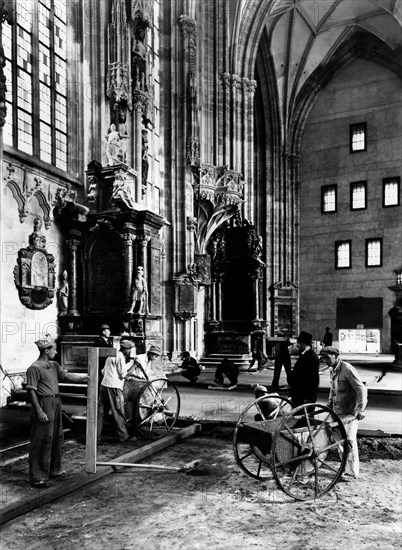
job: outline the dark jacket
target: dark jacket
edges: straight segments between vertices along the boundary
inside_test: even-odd
[[[108,339],[107,343],[104,338],[100,336],[99,336],[97,337],[96,337],[93,343],[93,346],[96,347],[113,347],[113,343],[111,338],[108,338]]]
[[[319,359],[316,353],[310,348],[298,358],[289,377],[290,395],[293,406],[298,406],[305,403],[312,403],[316,402],[319,383]]]

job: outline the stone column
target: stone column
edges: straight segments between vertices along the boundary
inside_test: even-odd
[[[125,296],[126,304],[129,309],[130,306],[130,298],[132,285],[133,273],[133,243],[135,239],[135,236],[129,233],[123,235],[124,244],[125,266]]]
[[[80,314],[77,308],[77,255],[77,249],[80,242],[76,239],[68,239],[67,242],[69,253],[69,267],[68,271],[69,275],[69,284],[68,315],[75,316],[79,316]]]

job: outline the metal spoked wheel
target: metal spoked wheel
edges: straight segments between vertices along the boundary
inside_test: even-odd
[[[306,404],[296,408],[288,415],[280,421],[272,442],[271,457],[271,469],[276,482],[285,493],[298,500],[306,500],[318,498],[332,489],[344,471],[347,458],[347,438],[345,428],[341,420],[332,410],[325,406],[317,404]]]
[[[234,453],[238,464],[247,474],[257,479],[263,480],[273,476],[270,470],[270,456],[272,435],[284,415],[288,414],[291,410],[291,403],[287,398],[268,394],[257,399],[245,407],[240,416],[236,425],[234,433],[233,442]]]
[[[145,383],[138,392],[134,405],[133,416],[135,429],[142,437],[154,439],[164,435],[173,428],[178,418],[180,410],[180,398],[179,393],[176,387],[165,379],[156,379]]]

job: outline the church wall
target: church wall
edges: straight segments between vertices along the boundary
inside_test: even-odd
[[[401,241],[402,235],[401,206],[382,208],[382,178],[401,176],[402,97],[400,80],[394,73],[379,65],[365,60],[356,60],[335,77],[320,94],[309,116],[302,139],[300,184],[300,328],[312,332],[317,340],[321,338],[326,326],[339,329],[337,325],[337,298],[378,297],[383,299],[382,322],[382,353],[391,352],[389,310],[394,306],[395,294],[388,288],[396,283],[395,270],[401,267]],[[349,125],[362,122],[367,122],[368,151],[349,154]],[[365,241],[369,238],[381,238],[383,243],[383,267],[365,267]],[[335,241],[352,240],[352,269],[335,269]],[[367,181],[367,208],[363,210],[350,210],[350,182]],[[337,212],[321,214],[321,186],[337,184]],[[339,333],[333,330],[336,341]]]
[[[15,266],[17,266],[18,251],[22,248],[26,248],[29,243],[29,236],[33,231],[34,218],[43,218],[43,212],[36,198],[32,196],[29,206],[29,212],[22,224],[19,218],[18,207],[10,189],[5,188],[3,195],[2,211],[3,235],[1,263],[1,290],[2,311],[1,328],[2,368],[11,375],[16,386],[20,386],[22,379],[15,373],[24,373],[29,366],[38,356],[38,349],[33,343],[47,333],[54,337],[58,336],[59,331],[57,321],[57,293],[49,306],[42,310],[33,310],[25,307],[20,301],[13,274]],[[62,240],[58,229],[53,223],[47,230],[44,226],[39,232],[46,237],[46,251],[54,256],[56,275],[55,283],[56,289],[60,284],[61,272],[65,269],[63,259]],[[3,381],[0,394],[1,406],[5,404],[10,388],[10,381],[7,376]]]

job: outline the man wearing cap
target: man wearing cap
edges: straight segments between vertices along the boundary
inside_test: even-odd
[[[306,331],[301,331],[297,339],[296,347],[300,355],[288,377],[288,381],[290,388],[290,396],[293,406],[297,407],[306,403],[315,403],[317,399],[317,394],[319,383],[319,359],[312,347],[312,335]]]
[[[330,346],[326,346],[321,349],[320,354],[321,359],[331,368],[331,382],[329,400],[328,406],[338,415],[344,424],[348,440],[348,456],[345,471],[345,475],[343,479],[348,480],[359,477],[359,458],[357,442],[358,421],[364,418],[362,414],[366,407],[367,403],[367,389],[360,377],[355,367],[339,358],[339,352],[337,348]]]
[[[31,426],[29,460],[29,474],[31,486],[38,488],[47,488],[49,478],[56,478],[66,474],[62,470],[62,451],[63,435],[61,402],[59,394],[59,381],[84,382],[88,380],[87,374],[80,374],[70,373],[61,367],[59,363],[53,360],[56,354],[56,342],[48,336],[35,342],[40,354],[37,360],[27,369],[26,378],[26,386],[31,403]]]
[[[132,365],[133,360],[130,356],[133,343],[127,340],[121,340],[119,350],[116,357],[107,357],[103,372],[103,377],[100,388],[100,392],[98,402],[97,429],[97,440],[100,441],[105,416],[111,411],[118,440],[122,444],[130,439],[127,431],[124,407],[123,387],[125,378],[129,369]]]
[[[165,378],[165,375],[162,369],[158,369],[155,365],[156,361],[161,354],[161,351],[159,347],[155,345],[151,345],[148,351],[144,354],[140,354],[136,356],[135,361],[134,370],[135,368],[135,376],[142,378],[147,378],[151,380],[157,378]]]

